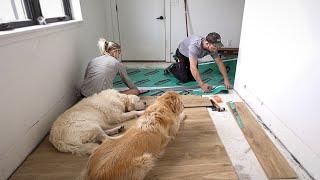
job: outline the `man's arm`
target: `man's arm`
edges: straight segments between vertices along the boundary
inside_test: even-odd
[[[215,58],[215,61],[218,66],[219,70],[223,76],[224,80],[224,85],[225,83],[226,88],[230,89],[231,87],[231,86],[227,72],[226,68],[220,57],[218,56],[219,57]]]
[[[197,68],[197,59],[190,57],[189,58],[190,66],[190,70],[194,78],[197,82],[198,84],[204,92],[208,92],[211,91],[211,86],[210,86],[202,81],[200,74]]]

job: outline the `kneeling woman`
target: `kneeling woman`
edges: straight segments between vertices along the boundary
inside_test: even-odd
[[[125,68],[121,61],[116,59],[120,58],[119,57],[121,52],[120,47],[117,43],[111,42],[106,41],[105,39],[101,38],[98,42],[98,46],[102,56],[97,57],[91,60],[88,65],[85,74],[84,80],[81,86],[81,97],[87,97],[106,89],[113,89],[113,81],[116,75],[119,74],[122,81],[126,84],[129,89],[127,90],[121,91],[121,93],[128,94],[138,95],[140,92],[136,87],[130,80],[128,76]]]

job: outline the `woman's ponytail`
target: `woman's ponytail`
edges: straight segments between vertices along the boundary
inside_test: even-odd
[[[102,56],[103,55],[107,52],[108,53],[109,53],[116,50],[120,50],[120,45],[114,42],[108,41],[106,39],[102,38],[100,38],[97,45],[98,45],[99,50]]]
[[[104,55],[106,51],[107,47],[106,47],[108,43],[106,39],[102,38],[100,38],[97,45],[102,56],[103,55]]]

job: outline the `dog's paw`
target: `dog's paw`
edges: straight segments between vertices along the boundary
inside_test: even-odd
[[[181,121],[185,120],[187,116],[186,116],[185,112],[182,112],[179,116],[179,117]]]
[[[137,115],[138,117],[144,114],[145,111],[137,111]]]
[[[118,128],[118,133],[120,133],[124,131],[125,129],[124,125],[121,125],[119,129]]]

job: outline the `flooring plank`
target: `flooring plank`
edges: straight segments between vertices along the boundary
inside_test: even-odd
[[[214,126],[212,121],[206,108],[186,108],[185,111],[187,118],[183,123],[176,138],[169,144],[163,156],[159,160],[153,170],[148,174],[146,179],[201,179],[238,179],[234,169]]]
[[[262,128],[258,123],[247,107],[243,102],[236,102],[236,107],[239,115],[243,123],[244,127],[241,129],[257,158],[269,179],[289,179],[298,178],[295,172],[290,166],[286,160],[283,156],[268,137]]]
[[[192,107],[196,107],[201,106],[199,107],[208,106],[212,106],[212,103],[211,103],[209,98],[208,97],[204,97],[193,95],[183,95],[182,97],[183,103],[185,108]]]
[[[193,95],[182,95],[182,100],[185,108],[194,107],[212,106],[212,105],[209,98],[208,97],[204,97]],[[140,98],[145,101],[146,101],[147,105],[149,105],[153,103],[157,97],[155,96],[144,96]]]

